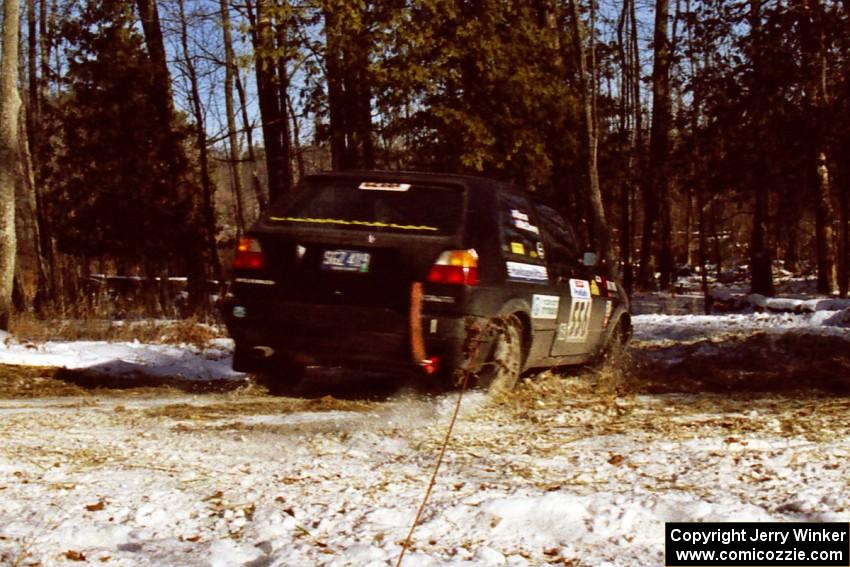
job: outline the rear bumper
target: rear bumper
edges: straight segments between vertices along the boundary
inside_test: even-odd
[[[352,306],[307,304],[264,300],[260,302],[231,298],[222,302],[223,319],[241,354],[235,358],[243,371],[260,372],[267,366],[282,362],[306,366],[336,366],[394,372],[415,372],[421,369],[421,361],[414,359],[407,314],[391,310]],[[467,317],[423,314],[420,321],[427,357],[439,357],[440,369],[449,370],[461,367],[464,361],[463,350]],[[266,358],[248,355],[254,347],[272,348],[274,355]]]

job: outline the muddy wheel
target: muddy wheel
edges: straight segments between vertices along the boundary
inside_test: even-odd
[[[630,337],[627,325],[621,317],[615,325],[610,334],[606,343],[599,352],[596,358],[597,365],[603,365],[607,363],[615,362],[621,358],[624,352]]]
[[[522,336],[523,332],[522,322],[515,316],[511,316],[503,319],[498,323],[500,327],[496,337],[490,357],[484,364],[479,374],[477,383],[479,387],[486,388],[491,394],[510,392],[515,388],[522,370],[523,354]]]

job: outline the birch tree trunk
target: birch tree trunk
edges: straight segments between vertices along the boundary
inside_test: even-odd
[[[20,171],[19,160],[19,137],[18,122],[21,102],[17,86],[19,37],[19,0],[4,0],[3,11],[2,50],[2,63],[0,63],[0,330],[8,330],[12,307],[12,295],[14,282],[16,250],[17,246],[15,227],[15,192],[16,174]]]

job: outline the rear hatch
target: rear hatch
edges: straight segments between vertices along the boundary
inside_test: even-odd
[[[399,178],[320,175],[307,178],[295,196],[276,203],[255,227],[251,235],[259,240],[265,257],[264,279],[274,281],[274,286],[266,287],[264,292],[284,301],[311,304],[370,307],[407,311],[411,281],[424,281],[431,266],[443,250],[460,246],[466,195],[463,185],[450,182],[416,181]]]

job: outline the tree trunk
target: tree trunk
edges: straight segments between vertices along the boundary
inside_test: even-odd
[[[634,125],[631,119],[631,60],[628,55],[629,49],[626,43],[625,31],[630,15],[629,6],[631,0],[624,0],[617,25],[617,50],[620,67],[619,107],[620,131],[622,135],[628,135],[629,142],[626,178],[621,182],[620,193],[620,207],[621,211],[620,224],[620,257],[623,265],[622,282],[627,292],[631,293],[632,283],[631,191],[635,160],[635,134]]]
[[[244,233],[245,227],[245,221],[241,180],[239,169],[239,155],[235,114],[233,97],[235,64],[231,33],[230,7],[227,0],[220,0],[220,6],[225,56],[225,108],[227,121],[229,149],[229,163],[236,208],[236,221],[238,235]]]
[[[298,176],[298,180],[302,180],[306,173],[306,169],[304,161],[303,153],[300,142],[300,129],[298,121],[291,98],[287,92],[285,95],[286,103],[289,115],[292,125],[292,147],[297,167]]]
[[[369,39],[364,33],[358,42],[349,42],[345,50],[344,91],[344,103],[346,111],[346,121],[348,144],[348,157],[352,167],[364,169],[370,169],[374,167],[374,146],[372,138],[371,99],[370,79],[368,75]]]
[[[346,126],[343,87],[340,38],[336,30],[338,26],[336,13],[333,7],[326,7],[324,11],[326,45],[325,50],[325,62],[328,96],[330,144],[332,169],[336,171],[346,169],[353,166],[349,162],[346,144]]]
[[[630,170],[631,180],[630,195],[632,218],[632,223],[629,227],[629,250],[633,248],[633,235],[637,235],[637,200],[641,187],[641,178],[642,164],[641,157],[643,153],[644,142],[643,119],[641,96],[641,70],[637,28],[637,22],[635,0],[629,0],[629,7],[630,24],[629,37],[631,66],[630,75],[631,82],[626,89],[631,89],[632,111],[632,131],[630,143],[631,149],[631,165]],[[630,257],[629,269],[624,276],[624,283],[629,294],[634,290],[634,268]]]
[[[255,64],[257,88],[265,147],[268,181],[269,200],[273,202],[290,190],[285,172],[288,168],[288,161],[283,154],[285,110],[280,107],[279,87],[277,75],[278,57],[272,18],[267,9],[267,0],[257,0],[256,13],[252,12],[252,1],[246,2],[251,23],[256,60]]]
[[[839,212],[840,216],[839,243],[838,284],[840,296],[843,298],[848,296],[848,287],[850,287],[850,226],[847,225],[850,223],[850,168],[845,161],[839,168],[840,177],[839,184]]]
[[[143,30],[148,53],[151,61],[154,85],[154,90],[153,94],[159,118],[166,124],[171,124],[171,118],[173,111],[173,107],[166,55],[156,0],[137,0],[137,5]]]
[[[37,72],[38,54],[37,47],[38,43],[37,28],[37,17],[35,5],[35,0],[27,0],[27,20],[28,40],[27,44],[28,108],[26,126],[29,141],[35,139],[34,129],[39,120],[41,108],[38,84]]]
[[[21,102],[17,86],[19,38],[19,0],[4,0],[3,11],[2,52],[2,63],[0,63],[0,330],[8,330],[11,313],[13,308],[12,301],[17,243],[15,221],[15,192],[16,174],[19,170],[19,111]]]
[[[751,292],[769,296],[774,294],[772,275],[772,253],[768,243],[769,197],[770,182],[765,174],[765,163],[761,156],[756,152],[753,160],[754,210],[750,248]],[[761,0],[750,0],[750,22],[752,47],[753,81],[755,91],[753,121],[756,132],[761,132],[764,122],[760,103],[763,81],[762,76],[763,60],[761,30]]]
[[[369,74],[370,51],[373,40],[369,33],[369,13],[367,3],[346,3],[339,0],[324,2],[325,38],[325,62],[328,93],[332,163],[334,169],[373,168],[375,163],[375,153],[372,135],[371,78]]]
[[[577,4],[577,0],[570,0],[571,19],[578,63],[582,104],[584,110],[585,132],[585,140],[587,144],[587,160],[586,164],[589,181],[589,197],[591,217],[590,235],[595,249],[600,255],[610,275],[613,275],[613,257],[608,227],[603,204],[598,173],[598,144],[596,122],[596,117],[593,111],[594,88],[593,69],[588,73],[584,43],[586,35]]]
[[[639,285],[644,288],[650,286],[654,271],[653,258],[658,261],[658,267],[661,272],[661,287],[668,286],[672,267],[667,252],[663,249],[655,253],[658,237],[664,243],[666,237],[658,233],[669,229],[669,223],[663,224],[658,231],[656,225],[662,215],[662,205],[669,197],[669,183],[667,167],[670,142],[671,112],[670,73],[670,44],[667,31],[669,11],[669,0],[657,0],[656,5],[654,36],[653,97],[653,107],[650,139],[648,181],[645,187],[644,210],[644,225],[641,249],[641,264],[639,274]]]
[[[835,288],[835,261],[833,249],[833,216],[827,155],[826,126],[824,122],[826,115],[826,51],[823,26],[823,8],[822,0],[797,0],[797,8],[800,14],[799,28],[803,67],[805,75],[805,92],[806,114],[810,119],[809,137],[808,174],[814,198],[817,275],[817,289],[819,293],[830,294]]]
[[[710,209],[710,217],[709,221],[710,225],[709,231],[710,230],[713,240],[713,257],[715,265],[715,276],[718,281],[722,281],[722,268],[723,254],[717,220],[718,214],[716,200],[712,200],[709,205]]]
[[[201,178],[203,197],[203,211],[205,235],[214,278],[220,281],[222,276],[222,270],[216,243],[216,235],[217,231],[213,201],[213,189],[209,171],[209,160],[206,133],[196,71],[188,47],[188,32],[184,6],[184,0],[178,0],[181,29],[181,43],[184,61],[189,79],[191,100],[195,123],[196,138],[199,153]]]
[[[36,263],[37,279],[37,288],[33,303],[34,309],[38,312],[43,311],[46,303],[51,296],[50,281],[45,251],[42,246],[43,240],[41,236],[39,201],[37,197],[37,192],[30,148],[27,134],[27,130],[24,126],[26,120],[19,120],[20,141],[19,158],[21,179],[20,188],[22,193],[23,209],[31,220],[33,231],[31,244]]]
[[[708,285],[707,256],[707,248],[706,235],[707,229],[705,219],[705,210],[706,206],[704,202],[703,191],[697,191],[697,205],[698,241],[698,253],[700,272],[700,280],[704,301],[704,310],[706,314],[710,314],[712,310],[712,303]]]
[[[38,287],[34,301],[34,309],[40,313],[54,297],[54,274],[52,250],[38,182],[39,177],[34,165],[40,157],[38,136],[42,128],[42,107],[46,93],[45,88],[47,71],[44,67],[45,58],[40,58],[39,49],[46,50],[47,38],[46,16],[44,0],[39,3],[41,14],[36,14],[36,0],[27,0],[28,44],[28,75],[29,103],[26,113],[26,129],[21,140],[21,158],[24,172],[23,176],[27,194],[34,219],[38,267]],[[42,77],[38,77],[38,68],[41,61]]]
[[[281,142],[280,167],[283,178],[283,194],[289,193],[293,187],[292,156],[292,140],[289,117],[289,107],[287,103],[289,98],[290,79],[288,65],[289,42],[288,37],[288,20],[279,17],[275,23],[275,34],[277,41],[277,79],[276,83],[277,89],[277,104],[281,114]]]
[[[816,189],[816,205],[815,209],[816,231],[816,250],[818,274],[817,279],[817,289],[819,293],[830,294],[835,290],[836,285],[835,260],[833,248],[834,233],[832,224],[833,218],[833,209],[831,201],[831,189],[829,172],[825,152],[819,151],[816,157],[816,173],[815,177]]]
[[[267,205],[267,200],[262,187],[257,169],[257,160],[253,140],[253,127],[248,115],[246,97],[239,71],[237,69],[235,75],[235,82],[240,104],[240,112],[246,136],[246,143],[248,155],[248,161],[250,165],[252,182],[254,193],[258,207],[261,211],[266,209]]]

